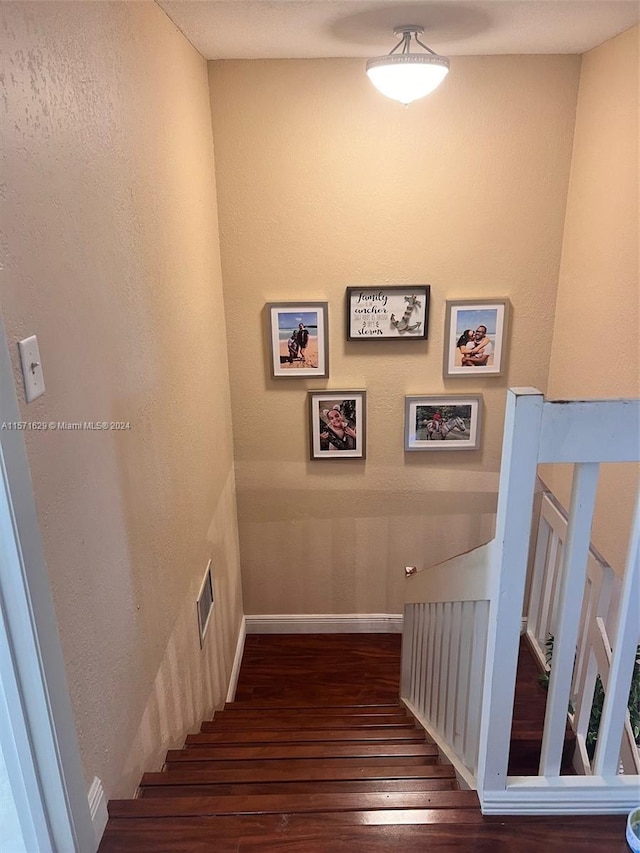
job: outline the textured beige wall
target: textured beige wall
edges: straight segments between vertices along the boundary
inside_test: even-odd
[[[242,610],[235,505],[229,389],[217,228],[213,153],[206,64],[154,3],[29,3],[0,3],[6,93],[2,105],[5,255],[2,307],[8,335],[13,341],[37,332],[47,387],[46,395],[21,411],[25,421],[130,421],[131,430],[120,432],[27,432],[26,439],[87,783],[97,774],[110,797],[132,794],[142,769],[158,767],[164,750],[224,699]],[[204,651],[199,648],[195,612],[197,590],[209,558],[213,560],[218,602]]]
[[[638,278],[639,251],[638,110],[639,27],[635,27],[584,55],[582,65],[551,359],[548,392],[551,398],[610,398],[640,395],[640,290]],[[603,466],[592,539],[619,574],[624,568],[631,513],[638,484],[637,467]],[[544,477],[567,506],[570,486],[570,470],[544,470]]]
[[[546,387],[576,103],[579,56],[456,58],[447,81],[433,95],[407,109],[382,97],[370,86],[360,60],[227,61],[210,64],[210,75],[232,398],[244,597],[246,613],[398,612],[401,605],[403,565],[437,563],[492,536],[506,388],[515,385]],[[509,297],[514,307],[508,375],[502,378],[441,380],[445,298]],[[263,306],[268,301],[329,300],[331,380],[270,380],[268,375]],[[423,282],[433,285],[429,342],[345,343],[344,296],[346,285]],[[482,392],[486,425],[481,452],[403,453],[404,395]],[[367,388],[369,401],[368,460],[307,462],[306,388]]]

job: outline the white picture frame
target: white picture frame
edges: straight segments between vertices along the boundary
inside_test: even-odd
[[[353,391],[333,390],[308,392],[310,460],[326,459],[334,461],[344,459],[366,459],[366,392],[362,390]]]
[[[443,378],[469,378],[480,376],[501,376],[506,372],[507,338],[510,308],[508,299],[494,299],[462,300],[447,300],[446,305],[443,368]]]
[[[329,377],[328,302],[275,302],[266,304],[269,325],[270,365],[271,379],[325,378]]]
[[[405,396],[405,451],[448,451],[475,450],[480,449],[483,400],[481,395],[433,395],[429,396]]]

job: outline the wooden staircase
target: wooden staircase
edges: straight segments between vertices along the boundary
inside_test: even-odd
[[[109,803],[110,822],[101,850],[191,850],[182,837],[207,839],[216,852],[236,851],[241,840],[246,844],[256,831],[290,836],[320,829],[328,841],[348,827],[387,826],[391,824],[436,825],[476,824],[481,820],[476,792],[460,791],[452,767],[441,764],[436,747],[398,704],[313,706],[237,702],[227,704],[211,721],[203,723],[200,734],[188,735],[184,749],[169,751],[163,772],[143,774],[138,798]],[[109,846],[109,835],[124,830],[130,846]],[[304,847],[299,836],[297,850],[317,850],[315,839]]]
[[[168,751],[163,771],[143,774],[137,799],[109,801],[110,818],[98,853],[333,853],[388,853],[396,846],[406,852],[472,850],[481,853],[531,853],[564,851],[569,844],[585,853],[607,850],[623,853],[624,847],[616,845],[622,821],[605,818],[516,818],[482,817],[475,791],[460,790],[451,766],[441,763],[435,746],[395,698],[398,694],[400,639],[397,635],[344,635],[264,636],[248,636],[235,702],[229,703],[195,734],[188,735],[183,748]]]

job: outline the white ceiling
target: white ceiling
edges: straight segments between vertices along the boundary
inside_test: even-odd
[[[206,59],[252,59],[374,56],[387,53],[396,42],[392,32],[394,25],[419,24],[425,27],[424,39],[431,48],[444,55],[466,55],[540,53],[583,53],[637,23],[640,18],[640,3],[635,0],[440,0],[424,2],[404,2],[400,0],[155,0]]]

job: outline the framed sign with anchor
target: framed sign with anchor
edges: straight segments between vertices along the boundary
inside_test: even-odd
[[[430,290],[430,285],[395,285],[385,286],[348,287],[346,293],[347,340],[352,341],[377,340],[426,340],[428,335],[428,325]]]

